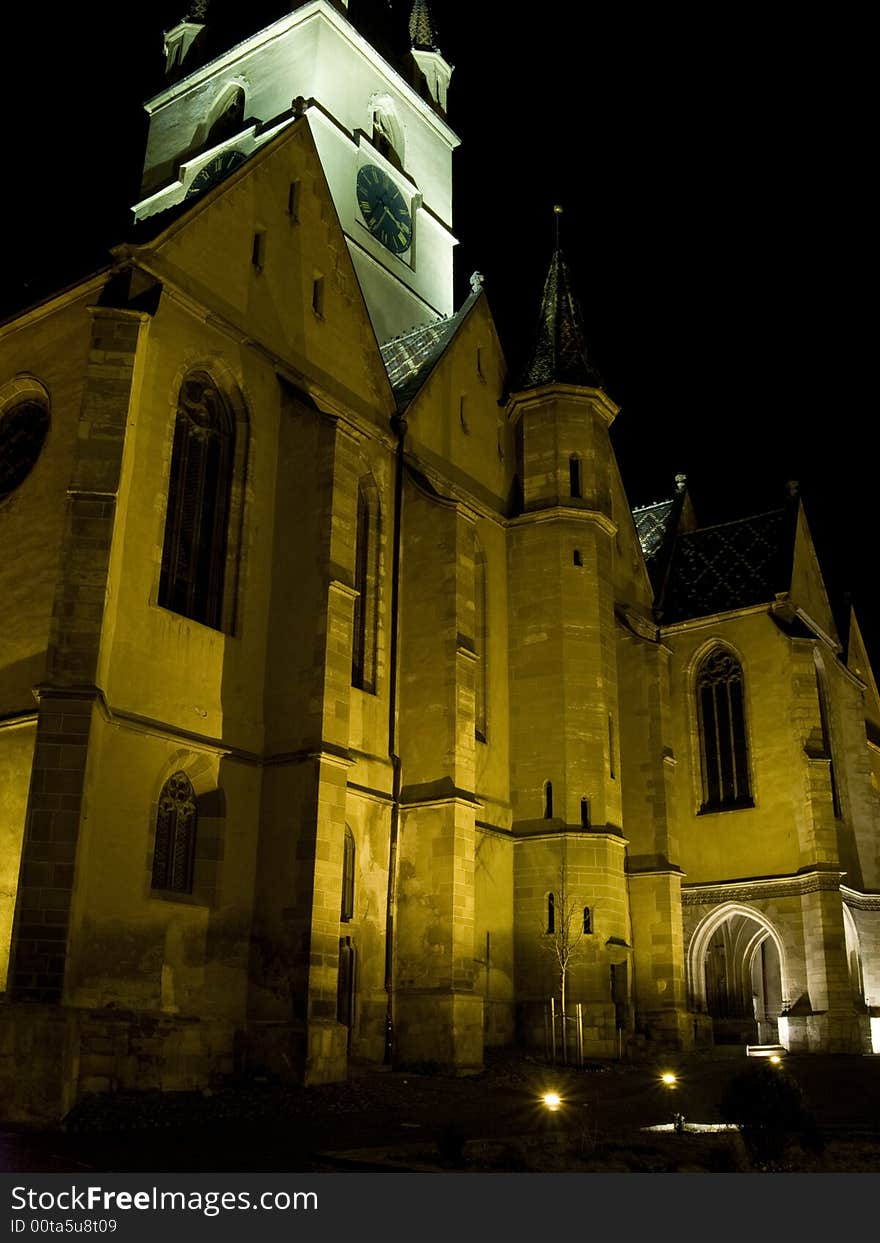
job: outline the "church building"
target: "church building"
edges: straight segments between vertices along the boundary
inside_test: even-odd
[[[345,1078],[352,1061],[473,1072],[493,1045],[543,1046],[550,1005],[561,1006],[558,949],[570,950],[564,1006],[579,1009],[586,1057],[639,1057],[730,1042],[816,1052],[880,1052],[880,697],[855,617],[838,633],[796,487],[773,511],[701,528],[681,475],[660,503],[631,509],[608,434],[619,410],[596,370],[564,253],[551,253],[541,304],[520,309],[538,328],[527,357],[505,360],[479,273],[462,305],[453,304],[452,155],[459,141],[445,117],[452,76],[426,0],[411,4],[408,55],[391,63],[346,0],[307,0],[230,47],[202,1],[165,36],[166,86],[148,102],[149,136],[132,232],[101,269],[0,324],[0,579],[5,607],[0,656],[0,1093],[8,1118],[58,1119],[89,1091],[199,1088],[248,1071],[315,1084]]]

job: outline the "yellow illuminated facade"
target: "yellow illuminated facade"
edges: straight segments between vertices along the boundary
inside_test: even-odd
[[[109,267],[0,327],[0,574],[5,610],[0,669],[0,1089],[11,1117],[57,1117],[90,1090],[195,1088],[246,1068],[314,1083],[344,1078],[351,1060],[474,1070],[488,1045],[543,1041],[545,1005],[559,987],[546,941],[571,902],[580,922],[566,992],[584,1008],[584,1048],[591,1058],[734,1041],[799,1050],[869,1052],[880,987],[880,700],[855,618],[840,642],[798,497],[771,514],[700,530],[681,478],[670,501],[631,510],[608,435],[618,410],[587,363],[562,255],[554,255],[542,308],[543,335],[527,368],[508,371],[478,274],[463,307],[452,310],[451,152],[458,141],[443,119],[449,76],[423,3],[413,5],[411,76],[392,70],[353,28],[342,6],[316,0],[208,64],[194,63],[202,25],[188,20],[167,35],[169,87],[149,105],[151,129],[135,239],[114,251]]]

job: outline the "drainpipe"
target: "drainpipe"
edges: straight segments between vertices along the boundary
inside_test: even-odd
[[[393,1021],[394,973],[394,927],[397,881],[397,859],[400,816],[401,764],[398,752],[397,721],[399,620],[402,500],[404,469],[404,443],[407,425],[403,417],[397,415],[391,425],[397,436],[395,467],[392,567],[391,624],[389,695],[388,746],[392,769],[392,794],[386,914],[385,965],[386,1016],[384,1062],[388,1065],[392,1064],[394,1033]]]

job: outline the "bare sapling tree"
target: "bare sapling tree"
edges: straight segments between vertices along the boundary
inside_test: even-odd
[[[558,895],[554,896],[552,928],[548,928],[542,937],[541,944],[554,960],[558,973],[562,1019],[565,1023],[568,975],[569,969],[584,953],[584,912],[577,900],[571,896],[568,890],[566,865],[563,860],[560,870],[560,883]]]

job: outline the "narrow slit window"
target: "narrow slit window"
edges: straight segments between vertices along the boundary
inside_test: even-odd
[[[340,917],[342,922],[347,922],[352,920],[354,913],[355,851],[355,841],[350,827],[346,824],[344,838],[342,888]]]
[[[262,271],[265,263],[265,231],[258,231],[253,234],[252,251],[252,264],[256,271]]]
[[[590,828],[590,810],[589,801],[586,797],[582,797],[581,802],[581,822],[583,828]]]
[[[296,223],[299,219],[300,182],[295,180],[290,183],[288,191],[287,213],[290,219],[291,223]]]
[[[555,933],[555,895],[551,892],[547,894],[546,911],[546,933],[550,935]]]
[[[547,781],[544,786],[544,819],[553,819],[553,793],[552,782]]]
[[[609,712],[608,721],[609,766],[609,775],[612,780],[616,779],[615,740],[614,717]]]
[[[583,564],[581,551],[579,549],[575,549],[573,553],[573,564],[578,567],[582,567]]]
[[[323,317],[324,311],[324,276],[318,276],[313,280],[312,301],[312,309],[316,316]]]
[[[592,918],[591,909],[589,906],[585,906],[583,910],[583,933],[586,935],[592,934]]]
[[[569,461],[570,481],[570,495],[574,498],[581,498],[582,494],[581,479],[581,464],[580,459],[576,456],[572,456]]]

